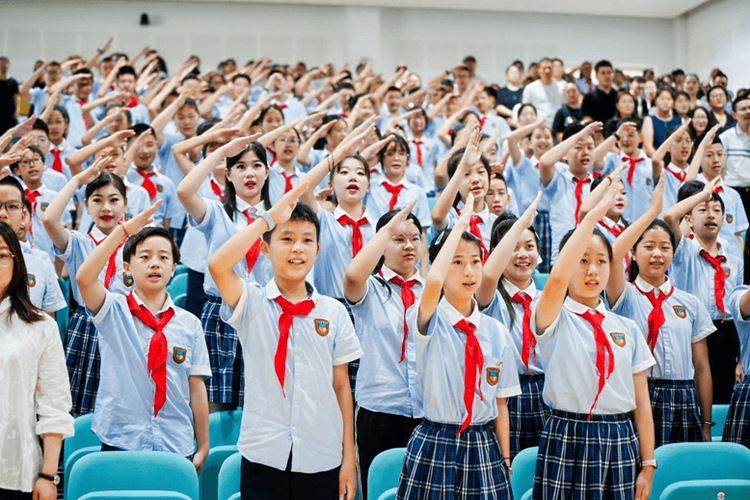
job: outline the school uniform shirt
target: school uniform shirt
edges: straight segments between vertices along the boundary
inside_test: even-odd
[[[462,424],[468,415],[464,401],[465,354],[466,334],[456,329],[454,325],[464,320],[476,326],[475,335],[482,351],[482,370],[477,375],[480,379],[481,397],[475,380],[471,424],[487,423],[497,417],[497,398],[505,398],[522,394],[515,363],[519,356],[506,328],[499,321],[480,313],[476,302],[470,316],[466,318],[453,307],[446,299],[442,298],[427,326],[427,334],[421,334],[418,329],[419,301],[407,311],[408,326],[414,333],[418,376],[423,388],[424,419],[437,423]]]
[[[164,219],[170,219],[170,228],[181,228],[180,221],[181,214],[184,209],[178,199],[174,183],[167,177],[159,172],[152,166],[148,174],[153,174],[149,178],[156,188],[156,194],[154,198],[150,200],[151,204],[155,203],[158,198],[164,200],[153,216],[155,226],[163,226]],[[127,180],[131,183],[142,187],[145,180],[140,174],[135,166],[131,165],[126,176]]]
[[[588,307],[567,297],[558,317],[541,335],[537,335],[537,344],[546,375],[543,396],[544,402],[553,409],[580,414],[589,414],[598,390],[599,373],[596,368],[597,349],[591,324],[579,315],[588,311]],[[606,310],[601,300],[594,310],[604,315],[602,326],[614,356],[614,370],[607,380],[593,410],[593,414],[620,414],[630,412],[636,408],[633,375],[654,366],[655,362],[643,335],[633,321]],[[533,316],[532,324],[536,323]]]
[[[50,255],[50,259],[54,262],[54,257],[53,244],[44,227],[42,220],[43,216],[49,205],[58,193],[42,185],[39,189],[32,191],[32,194],[36,194],[35,200],[31,202],[31,197],[27,196],[30,200],[32,205],[32,230],[28,236],[29,241],[36,248]],[[70,213],[73,209],[72,204],[68,204],[61,216],[60,222],[63,226],[67,226],[71,224],[71,220]],[[24,190],[29,190],[24,184]]]
[[[482,237],[482,241],[486,249],[490,249],[492,227],[494,222],[498,217],[490,212],[488,207],[485,203],[485,207],[481,212],[473,214],[473,217],[478,216],[480,220],[477,225],[480,231]],[[464,208],[463,202],[459,202],[457,211],[456,207],[451,207],[447,215],[447,225],[443,230],[453,228],[459,219],[460,217],[459,211]],[[435,228],[431,226],[428,233],[433,241],[437,237],[439,233]]]
[[[497,320],[509,330],[511,338],[519,355],[515,361],[518,374],[525,375],[542,375],[544,372],[541,365],[537,347],[531,348],[528,362],[528,370],[520,353],[523,353],[523,324],[524,308],[521,303],[511,302],[515,319],[511,323],[511,313],[500,292],[496,290],[492,301],[482,312],[488,316]],[[541,295],[533,281],[530,286],[522,290],[502,277],[501,284],[511,298],[519,292],[533,299],[530,305],[533,314]],[[532,333],[534,326],[531,322]]]
[[[174,305],[169,294],[161,310],[155,315],[157,319],[167,310],[174,309],[174,316],[163,329],[168,344],[166,402],[154,417],[155,384],[148,370],[148,356],[151,340],[155,332],[131,313],[125,296],[107,291],[103,305],[93,319],[96,325],[101,359],[100,380],[91,429],[103,443],[126,450],[137,451],[165,451],[187,456],[195,452],[194,422],[190,402],[189,376],[211,377],[211,367],[200,321],[190,313]],[[133,292],[133,297],[138,305],[144,305],[139,296]]]
[[[223,93],[215,103],[212,108],[212,116],[216,118],[221,118],[224,114],[232,106],[234,101],[227,93]],[[252,104],[256,101],[252,101],[252,95],[249,104]]]
[[[632,222],[636,220],[647,211],[650,205],[653,191],[655,185],[653,177],[653,169],[651,159],[647,157],[643,151],[639,149],[636,166],[632,178],[632,183],[628,183],[628,175],[629,167],[622,172],[621,177],[625,190],[628,202],[626,209],[622,215],[625,220]],[[603,175],[609,175],[624,162],[627,161],[627,155],[614,153],[611,152],[606,154],[604,161]]]
[[[422,406],[422,391],[417,372],[416,362],[415,339],[419,331],[409,328],[407,336],[403,362],[401,361],[405,311],[401,295],[402,288],[389,281],[395,277],[400,277],[392,270],[384,266],[380,277],[370,276],[367,281],[367,291],[359,302],[349,304],[357,326],[356,332],[364,352],[357,373],[356,400],[358,405],[370,411],[404,416],[411,418],[422,418],[424,414]],[[417,281],[411,288],[417,303],[421,297],[424,287],[424,281],[418,272],[409,279]]]
[[[648,373],[649,377],[654,379],[691,380],[695,377],[692,356],[692,344],[704,339],[717,330],[705,306],[693,295],[674,287],[667,276],[665,283],[658,287],[658,296],[671,293],[662,304],[665,322],[660,328],[657,342],[653,354],[657,362]],[[613,312],[632,320],[637,324],[644,338],[648,339],[648,318],[654,308],[646,295],[656,288],[637,276],[635,282],[626,284],[624,292],[611,308]]]
[[[431,192],[435,190],[434,173],[435,168],[438,163],[441,156],[441,151],[437,140],[433,138],[423,136],[418,139],[414,139],[410,134],[408,138],[409,152],[409,167],[415,167],[421,178],[417,184],[425,189],[426,192]]]
[[[208,260],[208,247],[204,234],[193,225],[188,224],[180,249],[181,259],[181,263],[185,265],[190,269],[199,273],[208,274],[207,262]],[[219,184],[210,176],[204,180],[198,191],[199,196],[207,200],[214,200],[221,204],[223,194],[223,190]]]
[[[394,115],[388,111],[387,105],[383,101],[379,115],[382,118],[378,124],[378,129],[382,132],[389,125],[390,121],[396,118],[402,116],[406,111],[401,106]]]
[[[127,206],[124,215],[125,221],[129,220],[134,216],[149,208],[152,204],[148,193],[145,189],[138,185],[130,183],[127,179],[123,179],[126,189]],[[93,222],[89,213],[85,205],[85,186],[81,186],[76,192],[76,197],[79,201],[82,208],[82,212],[78,224],[78,231],[85,233],[89,231],[92,226]]]
[[[402,186],[397,198],[394,209],[399,210],[404,208],[409,203],[416,198],[418,200],[411,213],[415,215],[419,221],[423,229],[427,229],[432,223],[427,197],[424,190],[410,182],[405,177],[394,186],[384,177],[376,181],[371,183],[370,190],[365,199],[365,204],[370,214],[377,222],[385,213],[389,212],[389,207],[392,194],[385,189],[384,184],[395,187]]]
[[[596,227],[606,238],[610,244],[614,244],[616,239],[626,228],[626,226],[620,217],[617,222],[605,216],[598,222]]]
[[[333,367],[359,359],[363,353],[346,309],[339,301],[320,294],[308,283],[309,299],[316,305],[307,316],[295,316],[289,332],[283,391],[275,370],[274,360],[280,336],[279,321],[282,310],[275,298],[283,297],[275,281],[271,280],[265,286],[246,282],[235,311],[226,304],[222,304],[222,319],[235,328],[243,349],[245,386],[252,389],[252,396],[245,399],[238,448],[243,457],[252,462],[284,470],[292,452],[291,471],[306,473],[328,471],[340,466],[342,461],[343,419],[333,387]]]
[[[319,207],[317,213],[320,223],[320,252],[316,259],[314,281],[316,288],[321,294],[336,298],[344,298],[343,281],[346,270],[353,259],[353,226],[340,224],[339,219],[343,216],[348,216],[354,220],[357,220],[346,212],[338,205],[332,213]],[[365,207],[364,214],[360,220],[365,218],[366,222],[359,228],[362,235],[362,247],[368,243],[375,234],[377,221]]]
[[[480,117],[480,125],[482,134],[492,137],[498,130],[502,130],[496,142],[499,151],[502,149],[502,143],[505,138],[511,131],[509,126],[504,118],[497,115],[493,108],[487,114]]]
[[[42,467],[42,453],[39,437],[46,433],[62,434],[65,439],[74,435],[74,418],[69,414],[72,404],[64,353],[57,325],[54,320],[44,315],[41,321],[30,324],[21,321],[16,314],[9,316],[10,298],[5,297],[0,304],[0,378],[3,382],[3,389],[0,393],[0,404],[3,414],[0,430],[1,455],[3,464],[0,468],[0,488],[30,493]]]
[[[33,255],[37,257],[46,262],[53,263],[50,255],[36,248],[28,241],[19,241],[24,255],[28,254]]]
[[[41,115],[45,108],[44,103],[48,96],[49,95],[47,87],[43,88],[33,87],[28,91],[31,97],[30,104],[33,105],[33,112],[37,117]]]
[[[508,188],[513,191],[513,199],[517,204],[518,214],[519,216],[532,204],[536,197],[538,192],[543,188],[540,178],[539,169],[539,162],[534,158],[530,159],[523,155],[516,166],[509,157],[504,173]],[[549,211],[546,197],[543,196],[537,211]]]
[[[721,141],[725,150],[726,158],[723,178],[729,186],[745,187],[750,185],[750,136],[741,130],[738,124],[727,129],[719,135]]]
[[[160,173],[169,178],[175,188],[183,181],[184,175],[179,167],[172,152],[172,146],[184,140],[185,140],[184,134],[179,133],[173,134],[163,133],[163,141],[157,154],[158,163],[161,166]],[[180,228],[184,227],[187,212],[179,201],[176,204],[176,211],[179,212],[179,216],[173,219],[169,227]]]
[[[748,221],[742,200],[738,192],[733,188],[725,184],[724,180],[720,180],[715,190],[722,200],[724,204],[724,221],[719,234],[727,243],[728,250],[741,259],[743,258],[743,250],[737,239],[737,234],[742,232],[748,229]],[[708,185],[707,179],[700,173],[696,179]]]
[[[742,297],[750,288],[748,285],[738,285],[729,297],[728,301],[728,305],[734,319],[738,334],[741,348],[741,353],[743,369],[747,377],[750,372],[750,318],[743,317],[740,308],[740,304]]]
[[[55,171],[47,164],[42,174],[42,183],[54,191],[60,192],[68,182],[69,178],[64,175],[66,174],[59,173]]]
[[[329,150],[325,148],[320,150],[316,149],[311,149],[308,156],[309,163],[306,167],[308,171],[313,169],[317,165],[324,160],[331,154]],[[315,190],[327,189],[330,177],[330,173],[327,173]]]
[[[298,99],[289,93],[284,102],[277,102],[276,104],[281,107],[284,118],[284,123],[289,123],[299,118],[306,117],[308,112]]]
[[[21,247],[27,271],[28,288],[29,296],[32,304],[36,307],[48,313],[54,313],[68,306],[63,295],[54,267],[49,260],[42,259],[35,254],[30,247],[30,245],[22,243]]]
[[[66,109],[70,120],[69,123],[67,139],[73,146],[78,148],[82,147],[82,139],[89,127],[95,124],[87,124],[83,118],[82,107],[83,103],[77,99],[74,95],[71,96],[61,96],[61,100],[60,105]]]
[[[50,143],[50,147],[49,150],[45,156],[45,165],[47,166],[47,170],[52,170],[64,175],[66,179],[66,182],[72,178],[69,167],[67,163],[67,158],[72,154],[78,150],[74,147],[64,138],[63,138],[61,143],[56,146]],[[61,171],[55,170],[55,163],[58,157],[59,159]]]
[[[715,270],[699,253],[702,249],[697,240],[683,237],[680,241],[675,252],[669,271],[669,276],[673,278],[674,286],[696,296],[707,308],[713,320],[724,320],[724,315],[716,304],[714,284]],[[726,260],[722,265],[725,276],[725,294],[724,303],[726,314],[726,320],[732,320],[733,318],[726,302],[734,289],[742,283],[744,272],[743,260],[732,253],[726,251],[727,245],[721,237],[718,242],[719,250],[718,255],[724,256]]]
[[[670,208],[674,206],[677,202],[677,198],[679,189],[685,181],[686,175],[686,170],[679,169],[674,164],[670,163],[664,167],[665,179],[663,199],[663,208],[661,216]]]
[[[78,269],[98,244],[97,242],[101,243],[107,236],[95,226],[86,235],[76,231],[68,231],[69,238],[67,248],[61,250],[55,247],[55,255],[67,264],[70,276],[75,277]],[[115,260],[116,270],[110,286],[109,290],[118,294],[125,295],[131,291],[133,286],[133,279],[131,275],[124,271],[122,253],[123,246],[118,248]],[[70,283],[73,296],[78,304],[83,305],[85,301],[81,298],[76,279],[71,279]],[[104,283],[107,268],[106,264],[97,278],[100,283]]]
[[[236,207],[233,219],[228,216],[220,200],[203,198],[206,205],[206,212],[203,219],[200,223],[189,216],[189,224],[199,230],[204,236],[207,247],[207,256],[213,255],[225,242],[249,224],[244,212],[246,211],[251,219],[256,219],[263,208],[263,202],[253,207],[248,204],[238,197],[236,201]],[[270,262],[260,253],[252,270],[248,271],[247,261],[243,258],[234,266],[234,270],[241,279],[258,283],[264,283],[273,278],[273,271]],[[215,297],[221,296],[210,273],[206,273],[204,279],[204,290],[206,294]]]

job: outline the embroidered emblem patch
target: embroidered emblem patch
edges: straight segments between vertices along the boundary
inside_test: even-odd
[[[134,214],[128,213],[126,213],[125,216],[125,221],[128,221],[132,219],[133,215]]]
[[[34,287],[36,283],[35,275],[30,273],[27,275],[28,281],[28,286],[30,287]]]
[[[686,309],[684,306],[680,305],[674,305],[673,308],[674,311],[677,316],[682,319],[686,318]]]
[[[325,337],[329,332],[329,321],[322,319],[315,319],[314,324],[316,333],[322,337]]]
[[[486,378],[489,385],[494,386],[499,382],[500,366],[497,367],[488,367],[486,370]],[[499,366],[502,362],[498,363]]]
[[[613,332],[610,335],[615,344],[620,347],[625,347],[626,343],[625,333]]]
[[[731,268],[727,266],[722,266],[724,270],[725,278],[729,278],[731,275]]]
[[[41,203],[41,209],[44,213],[50,204],[46,202],[42,202],[44,203]]]
[[[164,189],[162,184],[156,184],[157,191],[160,193],[162,193]]]
[[[124,285],[127,287],[131,287],[134,283],[133,277],[132,276],[127,274],[127,272],[123,272],[122,276]]]
[[[174,347],[173,350],[173,361],[177,364],[181,364],[185,361],[186,357],[186,349],[182,347]]]
[[[731,224],[733,221],[733,215],[728,213],[726,215],[726,219],[727,223]]]
[[[650,177],[647,177],[646,180],[646,185],[649,186],[650,186],[652,182]]]

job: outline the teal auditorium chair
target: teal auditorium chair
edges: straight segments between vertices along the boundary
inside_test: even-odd
[[[64,472],[63,476],[64,480],[64,484],[65,498],[67,498],[68,480],[71,469],[76,462],[86,455],[100,451],[101,446],[101,442],[97,436],[91,431],[91,426],[93,414],[88,414],[75,419],[74,425],[75,435],[64,440],[64,452],[63,456]]]
[[[396,498],[398,488],[392,488],[387,490],[381,495],[379,496],[377,500],[395,500]]]
[[[70,311],[69,307],[70,301],[70,294],[69,281],[66,279],[59,279],[58,281],[62,291],[67,306],[55,313],[55,317],[59,330],[61,338],[64,344],[66,332],[68,327]]]
[[[379,499],[386,491],[398,486],[400,475],[406,452],[406,448],[394,448],[382,452],[375,457],[369,469],[367,485],[367,495],[368,499]]]
[[[187,293],[188,278],[187,274],[181,274],[179,275],[175,275],[167,286],[167,290],[171,297],[177,297]]]
[[[538,451],[538,447],[530,447],[519,452],[514,459],[512,463],[513,474],[511,476],[511,486],[514,498],[521,498],[526,492],[530,491],[533,487],[534,478]]]
[[[750,499],[750,481],[746,480],[700,480],[698,481],[683,481],[672,484],[665,488],[658,500],[713,500],[720,499],[733,500]]]
[[[209,416],[210,447],[211,448],[228,445],[236,445],[238,441],[242,418],[242,408],[234,411],[226,411],[211,413]]]
[[[718,403],[712,406],[712,420],[717,424],[711,428],[712,441],[722,441],[723,432],[728,412],[729,406],[728,404],[719,405]]]
[[[241,460],[241,455],[239,452],[234,454],[225,460],[222,466],[219,474],[218,495],[218,500],[232,500],[236,497],[239,498],[240,484]]]
[[[225,460],[237,452],[237,445],[242,417],[242,409],[234,411],[215,412],[209,415],[210,450],[202,471],[199,477],[202,500],[216,500],[218,492],[218,479],[220,471]]]
[[[87,455],[74,464],[70,473],[67,495],[70,500],[79,500],[92,493],[118,495],[122,498],[174,498],[199,500],[199,489],[198,478],[193,464],[185,458],[173,453],[152,451],[127,451],[98,453]],[[174,496],[174,492],[183,496]]]
[[[702,442],[700,443],[678,443],[663,445],[655,450],[655,457],[658,463],[658,468],[655,472],[651,496],[652,499],[658,499],[668,486],[682,481],[707,480],[750,480],[750,449],[735,443],[714,442],[710,443]]]
[[[539,273],[536,269],[533,273],[533,276],[537,290],[543,290],[549,277],[549,273]]]
[[[84,495],[77,500],[191,500],[189,496],[181,493],[157,490],[153,491],[119,491],[95,492]]]

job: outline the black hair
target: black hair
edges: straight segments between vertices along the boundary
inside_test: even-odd
[[[116,79],[119,80],[120,77],[124,75],[133,75],[135,78],[137,75],[134,67],[127,65],[121,67],[118,71],[116,75]]]
[[[670,86],[666,85],[662,85],[658,87],[658,88],[654,99],[658,98],[663,92],[667,92],[671,95],[669,96],[674,100],[675,96],[674,91]]]
[[[529,103],[524,103],[519,107],[518,112],[518,113],[519,118],[524,109],[528,107],[529,108],[533,109],[536,116],[537,115],[538,117],[538,113],[536,108],[533,104]]]
[[[25,148],[40,156],[43,163],[45,160],[45,155],[42,151],[40,147],[35,144],[31,144]],[[10,165],[11,171],[15,173],[20,165],[20,160]]]
[[[593,232],[592,236],[600,238],[603,242],[605,244],[610,262],[612,261],[613,257],[613,250],[611,244],[604,234],[600,230],[596,229]],[[564,235],[559,245],[559,252],[561,252],[565,245],[569,240],[573,233],[574,233],[575,229],[571,229]]]
[[[453,177],[463,157],[466,148],[460,148],[454,152],[448,160],[447,165],[447,171],[449,179]],[[489,161],[482,155],[480,155],[480,161],[487,174],[488,186],[491,181],[491,167]],[[461,200],[461,196],[458,192],[452,204],[455,208]]]
[[[327,115],[322,119],[320,127],[322,127],[328,123],[337,120],[342,120],[345,124],[345,120],[340,115],[332,114],[331,115]],[[327,142],[325,136],[324,136],[317,140],[312,149],[316,149],[320,150],[324,149]]]
[[[143,133],[150,129],[153,137],[156,138],[157,136],[154,130],[150,125],[142,123],[136,123],[130,127],[130,130],[134,130],[135,134],[134,136],[130,138],[131,141],[134,140]]]
[[[234,156],[226,158],[226,168],[228,173],[233,166],[237,164],[246,153],[253,152],[261,163],[266,167],[266,172],[268,170],[266,150],[260,142],[256,141],[250,143],[247,149]],[[236,189],[232,183],[228,178],[225,184],[225,193],[224,210],[233,221],[236,209]],[[261,197],[265,210],[269,210],[272,205],[270,201],[269,186],[269,181],[267,177],[261,189]]]
[[[586,126],[579,122],[575,122],[564,129],[562,139],[564,141],[583,130]]]
[[[20,181],[15,178],[16,177],[11,176],[7,176],[0,179],[0,186],[6,185],[18,189],[21,197],[22,202],[26,201],[25,191]]]
[[[14,314],[26,324],[31,324],[40,321],[44,318],[42,311],[32,304],[29,296],[28,277],[28,273],[23,255],[21,246],[16,234],[10,226],[4,222],[0,222],[0,238],[4,239],[13,257],[13,274],[9,283],[1,299],[9,298],[10,304],[6,321]]]
[[[656,218],[641,234],[631,249],[634,251],[637,246],[642,240],[646,232],[653,229],[663,229],[667,234],[671,242],[673,253],[676,249],[676,238],[674,233],[670,227],[661,219]],[[639,274],[639,268],[636,261],[633,257],[630,261],[630,265],[628,271],[628,281],[633,282]]]
[[[70,120],[69,115],[66,109],[62,106],[58,105],[54,105],[53,108],[53,112],[56,111],[60,113],[63,118],[63,119],[68,125],[70,124]],[[36,120],[39,121],[41,120]]]
[[[448,237],[453,229],[451,227],[440,232],[432,242],[429,248],[429,255],[430,263],[434,263],[434,262]],[[469,232],[463,232],[461,235],[461,240],[470,242],[476,245],[479,250],[481,258],[484,258],[481,242],[478,237]]]
[[[248,84],[252,85],[252,82],[249,76],[243,73],[238,73],[231,78],[231,83],[233,83],[239,79],[245,79],[248,83]]]
[[[86,186],[85,195],[85,199],[87,200],[98,190],[108,185],[113,185],[122,196],[124,200],[127,200],[126,188],[123,181],[120,177],[109,172],[101,172],[97,178]]]
[[[199,113],[199,108],[197,103],[194,99],[187,97],[189,98],[186,98],[184,103],[181,107],[180,109],[181,109],[187,106],[193,109],[197,112]]]
[[[609,60],[603,59],[599,61],[595,65],[594,69],[596,73],[597,72],[602,68],[606,67],[613,68],[612,64]]]
[[[73,75],[76,75],[83,74],[91,76],[93,79],[93,73],[90,69],[86,68],[80,68],[73,72]]]
[[[271,104],[263,109],[260,114],[258,119],[259,123],[263,122],[267,114],[272,110],[276,110],[281,114],[282,118],[282,124],[284,120],[284,116],[283,111],[279,105],[277,104]]]
[[[129,127],[132,126],[133,121],[132,119],[132,115],[129,109],[124,109],[124,114]],[[105,117],[111,109],[121,109],[121,106],[117,104],[112,103],[110,104],[105,105]]]
[[[371,176],[370,168],[368,163],[366,159],[357,153],[343,158],[332,168],[329,178],[329,182],[333,182],[332,181],[334,174],[339,173],[342,167],[345,160],[349,159],[353,159],[357,161],[362,165],[364,170],[369,184]],[[331,196],[331,200],[338,206],[338,201],[335,192],[332,192]]]
[[[706,93],[706,97],[710,100],[710,95],[714,90],[719,89],[722,91],[728,102],[730,98],[730,97],[727,91],[724,87],[718,86],[717,87],[716,85],[709,88]]]
[[[390,145],[393,144],[396,146],[401,146],[404,150],[406,154],[407,158],[407,166],[410,155],[410,152],[408,144],[406,140],[399,134],[391,133],[387,136],[394,138],[384,146],[377,154],[378,159],[384,169],[384,158],[387,150]]]
[[[196,131],[196,136],[199,136],[211,129],[212,127],[221,122],[221,118],[212,117],[199,124]],[[203,158],[206,158],[208,154],[208,148],[212,143],[204,143],[202,150]]]
[[[162,237],[166,239],[170,242],[173,262],[175,264],[179,262],[180,258],[180,251],[171,231],[162,227],[148,226],[143,228],[140,232],[127,238],[123,247],[122,256],[124,262],[129,262],[131,258],[135,255],[138,246],[150,237]]]
[[[678,203],[702,191],[706,187],[704,182],[697,180],[691,180],[693,181],[688,181],[682,184],[678,190],[677,197],[677,203]],[[723,215],[725,211],[725,206],[723,200],[719,194],[713,191],[710,201],[719,201]],[[687,213],[688,214],[692,213],[692,209]]]
[[[750,100],[750,94],[746,93],[738,92],[737,96],[732,102],[732,109],[735,113],[737,110],[737,106],[740,101],[746,100]]]
[[[403,93],[399,88],[395,86],[391,86],[386,90],[386,94],[392,91],[396,91],[400,94],[403,95]]]
[[[184,84],[186,81],[191,80],[195,80],[199,81],[199,80],[198,76],[194,73],[191,73],[187,75],[181,80],[181,84]]]
[[[635,126],[637,131],[641,133],[642,129],[643,121],[637,117],[633,116],[634,117],[625,118],[619,121],[616,126],[615,130],[619,129],[620,126],[626,123],[631,123]]]
[[[400,210],[396,209],[388,212],[381,216],[376,225],[376,232],[378,232],[400,212]],[[384,256],[381,256],[375,268],[371,274],[383,286],[391,293],[391,291],[384,280],[378,275],[384,263]],[[413,222],[421,239],[422,235],[423,229],[418,219],[413,212],[407,215],[407,221]]]
[[[287,222],[300,221],[314,223],[317,243],[320,241],[320,222],[314,210],[304,203],[298,202],[289,218]],[[269,243],[272,235],[278,226],[275,226],[273,230],[265,232],[262,237],[264,242]]]
[[[488,96],[492,98],[493,101],[496,101],[498,97],[498,93],[497,90],[489,86],[486,86],[483,90]]]
[[[681,126],[676,125],[667,130],[665,137],[666,139],[673,135],[679,130]],[[663,157],[663,162],[665,166],[671,164],[671,154],[668,150]],[[694,132],[688,128],[686,130],[692,142],[694,142]]]
[[[41,119],[37,119],[32,125],[32,130],[42,130],[49,138],[49,130],[48,126],[45,121]]]

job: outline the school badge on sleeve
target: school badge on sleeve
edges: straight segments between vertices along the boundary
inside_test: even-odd
[[[163,185],[159,184],[156,184],[156,188],[159,193],[161,193],[165,190],[164,189]]]
[[[128,273],[124,271],[122,275],[123,280],[123,284],[127,287],[129,287],[133,286],[134,282],[134,280],[132,276],[127,274]]]
[[[28,286],[30,287],[34,287],[36,283],[36,279],[34,274],[29,273],[27,276],[28,282]]]
[[[724,271],[725,277],[725,278],[729,278],[731,275],[731,268],[727,266],[722,266]]]
[[[185,348],[177,346],[173,348],[173,361],[177,364],[181,364],[185,361],[187,352]]]
[[[674,305],[673,308],[674,311],[677,316],[682,319],[685,319],[687,315],[685,306],[679,305]]]
[[[500,370],[500,366],[503,362],[499,362],[497,367],[488,367],[486,370],[486,378],[489,385],[493,386],[497,385],[499,380]]]
[[[41,208],[42,212],[45,212],[49,205],[50,204],[46,202],[42,202],[44,203],[41,203]]]
[[[329,321],[324,319],[315,319],[314,324],[316,333],[322,337],[325,337],[329,332]]]
[[[733,222],[733,215],[729,213],[727,213],[726,216],[726,221],[729,225],[730,224]]]
[[[626,340],[625,335],[624,333],[616,332],[611,332],[610,335],[613,341],[616,345],[620,347],[624,347],[626,344]]]

